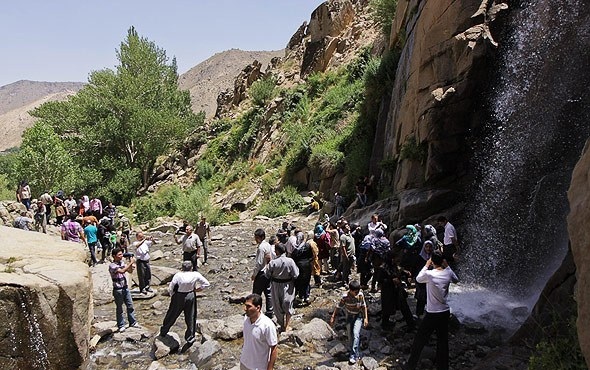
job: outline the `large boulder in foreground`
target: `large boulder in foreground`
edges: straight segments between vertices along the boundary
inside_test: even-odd
[[[587,250],[590,243],[590,234],[587,230],[590,226],[590,188],[590,153],[589,149],[590,141],[587,141],[582,155],[574,169],[568,195],[570,210],[568,217],[568,229],[573,257],[576,267],[576,273],[577,287],[575,295],[578,307],[577,326],[579,343],[587,364],[590,368],[590,288],[590,255]]]
[[[83,245],[69,242],[65,242],[45,234],[0,226],[0,317],[4,318],[0,323],[0,369],[71,369],[80,368],[88,358],[89,335],[93,313],[92,288],[89,269],[85,263],[86,255]]]

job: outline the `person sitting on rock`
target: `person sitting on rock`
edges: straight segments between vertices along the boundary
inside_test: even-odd
[[[15,218],[14,222],[13,223],[14,227],[17,228],[28,231],[32,229],[34,222],[33,218],[28,217],[28,212],[26,211],[21,211],[19,216]]]
[[[197,311],[197,303],[195,294],[210,286],[209,281],[198,272],[192,270],[193,266],[191,261],[183,261],[181,267],[181,271],[175,274],[169,285],[169,290],[171,298],[169,307],[159,333],[160,337],[165,337],[178,318],[181,313],[184,312],[184,317],[187,328],[185,332],[185,339],[189,345],[195,342],[196,317]]]

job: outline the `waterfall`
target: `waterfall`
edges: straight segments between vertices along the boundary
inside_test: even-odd
[[[589,63],[590,59],[590,22],[586,3],[581,0],[530,0],[521,2],[520,7],[512,10],[509,22],[510,33],[501,45],[501,61],[497,72],[498,80],[490,94],[491,116],[484,130],[485,136],[475,149],[474,166],[477,176],[465,215],[464,251],[460,269],[461,276],[471,294],[459,294],[454,297],[460,315],[469,317],[486,315],[487,304],[468,305],[467,300],[481,296],[475,292],[483,290],[489,292],[495,304],[504,307],[508,313],[503,317],[511,317],[514,307],[527,306],[530,310],[547,280],[559,266],[567,250],[568,240],[566,218],[568,211],[567,193],[572,170],[590,133]]]

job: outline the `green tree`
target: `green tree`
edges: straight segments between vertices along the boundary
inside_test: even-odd
[[[115,70],[106,69],[92,72],[87,85],[67,102],[48,103],[33,111],[33,115],[50,124],[66,142],[66,147],[74,152],[79,160],[83,161],[84,167],[99,172],[99,177],[93,179],[94,185],[112,189],[121,187],[120,181],[136,171],[139,175],[139,183],[142,188],[147,187],[157,158],[169,152],[171,148],[182,142],[189,132],[203,123],[203,115],[195,115],[191,109],[189,92],[178,90],[178,75],[175,58],[169,63],[165,51],[147,39],[140,36],[132,26],[116,54],[120,63]],[[120,201],[128,201],[136,191],[137,182],[133,181],[122,194],[107,194]],[[119,170],[126,172],[127,176],[117,176]],[[116,186],[108,186],[111,181],[117,182]]]
[[[46,190],[66,189],[66,191],[75,188],[79,186],[78,181],[77,174],[79,170],[72,157],[63,146],[63,142],[48,124],[38,121],[35,125],[25,131],[23,135],[23,141],[17,156],[15,165],[16,171],[22,179],[29,179],[30,185],[34,192],[40,194]]]

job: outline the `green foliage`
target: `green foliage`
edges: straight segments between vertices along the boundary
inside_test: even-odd
[[[93,186],[89,191],[98,192],[100,187],[107,186],[110,194],[122,193],[126,199],[137,190],[137,181],[123,183],[121,178],[129,180],[129,174],[136,170],[141,186],[146,187],[155,164],[156,159],[184,140],[189,132],[203,124],[204,114],[195,115],[192,111],[189,92],[178,90],[178,76],[175,59],[169,64],[165,51],[147,39],[139,36],[132,26],[117,53],[119,64],[114,71],[108,69],[92,72],[87,85],[68,101],[46,103],[32,112],[41,122],[53,128],[62,142],[63,148],[69,150],[68,158],[75,158],[75,165],[93,173]],[[123,191],[114,191],[120,185],[129,187]],[[126,171],[124,176],[117,175],[117,171]],[[107,167],[103,167],[103,162],[109,163]],[[125,201],[117,197],[116,202]]]
[[[256,81],[250,86],[249,90],[249,94],[252,99],[254,105],[261,107],[263,107],[271,101],[274,97],[275,90],[276,84],[276,78],[273,76],[270,76],[263,78]]]
[[[266,173],[266,168],[264,164],[260,163],[256,163],[253,167],[251,171],[251,174],[256,177],[260,177]]]
[[[199,182],[184,191],[179,197],[177,201],[177,216],[178,216],[192,224],[195,224],[199,222],[202,214],[206,216],[211,225],[218,225],[233,219],[237,216],[233,214],[226,214],[220,209],[211,205],[209,200],[210,192],[210,184],[206,182]]]
[[[15,193],[16,185],[10,183],[6,174],[0,174],[0,200],[14,200],[16,196]]]
[[[182,193],[181,189],[175,185],[167,185],[161,187],[155,192],[152,194],[133,199],[132,204],[132,208],[139,222],[151,221],[162,216],[175,216],[177,209],[177,203]]]
[[[208,180],[212,178],[215,173],[215,167],[208,161],[204,160],[200,160],[196,162],[196,170],[198,178],[204,180]]]
[[[389,174],[393,174],[396,172],[397,166],[397,162],[398,162],[396,158],[386,158],[388,159],[383,159],[380,163],[381,170]]]
[[[371,15],[374,21],[382,26],[382,31],[384,36],[389,37],[391,32],[392,23],[395,17],[397,4],[397,0],[371,0],[370,3]]]
[[[563,334],[557,335],[553,334],[549,335],[536,346],[533,355],[529,358],[528,370],[587,370],[586,363],[581,351],[578,339],[574,317],[566,324],[566,330],[554,330],[557,332],[561,331]]]
[[[303,198],[301,196],[297,191],[297,189],[291,186],[287,186],[280,191],[273,193],[259,206],[257,214],[273,218],[282,216],[290,212],[301,210],[304,204]]]
[[[16,157],[15,167],[15,171],[20,179],[29,179],[29,184],[32,189],[40,194],[46,190],[71,189],[79,188],[80,184],[80,169],[69,152],[64,148],[64,143],[54,131],[52,127],[41,120],[24,132],[22,145]]]
[[[418,144],[415,137],[411,136],[411,137],[407,138],[406,142],[402,146],[400,152],[400,159],[403,160],[405,159],[418,161],[423,164],[426,159],[427,155],[427,150],[425,146],[421,144]]]

